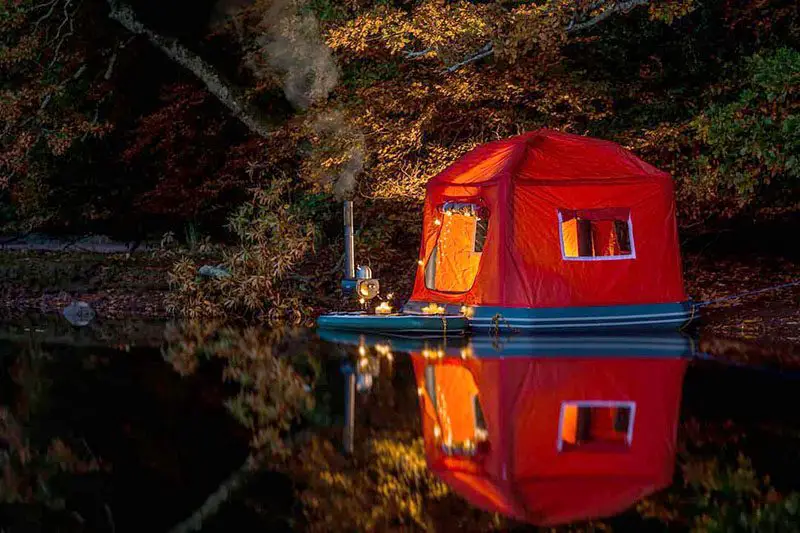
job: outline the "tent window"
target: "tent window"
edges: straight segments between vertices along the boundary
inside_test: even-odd
[[[437,214],[437,224],[440,228],[436,244],[430,254],[425,267],[425,284],[428,289],[444,292],[452,292],[459,293],[468,291],[474,284],[488,232],[488,220],[486,210],[475,204],[450,202],[442,205]]]
[[[565,260],[582,260],[586,261],[597,260],[630,259],[635,258],[635,252],[630,215],[629,209],[567,210],[558,210],[562,255]]]
[[[558,451],[583,450],[610,451],[624,450],[630,447],[632,439],[635,408],[635,402],[566,402],[562,404],[559,430]]]

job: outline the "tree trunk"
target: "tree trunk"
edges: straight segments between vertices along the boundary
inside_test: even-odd
[[[158,48],[172,60],[188,70],[226,107],[230,110],[232,114],[254,133],[262,137],[270,136],[270,129],[254,107],[248,104],[237,87],[220,75],[215,68],[175,39],[157,34],[139,21],[131,7],[117,0],[107,0],[110,10],[109,17],[119,23],[131,33],[147,37],[151,44]]]

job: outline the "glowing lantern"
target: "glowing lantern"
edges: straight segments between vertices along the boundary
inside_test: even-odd
[[[391,314],[392,310],[392,307],[388,304],[389,303],[384,301],[379,305],[375,308],[375,313],[381,315],[386,315]]]
[[[429,305],[421,309],[424,314],[434,315],[437,314],[445,314],[445,307],[440,306],[435,303],[430,303]]]

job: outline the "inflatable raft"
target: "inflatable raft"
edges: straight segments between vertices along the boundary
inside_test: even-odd
[[[425,315],[407,314],[373,315],[364,313],[355,312],[351,313],[333,313],[324,315],[319,318],[317,323],[319,328],[324,330],[357,331],[385,333],[457,335],[465,333],[469,326],[467,318],[462,315]]]
[[[318,319],[318,328],[327,329],[367,332],[394,332],[412,334],[460,334],[469,333],[499,335],[516,334],[581,333],[604,331],[612,332],[665,331],[676,331],[687,325],[697,316],[691,302],[684,303],[534,309],[530,308],[506,308],[491,306],[476,306],[468,309],[469,316],[456,313],[457,307],[447,305],[446,314],[428,315],[413,313],[400,313],[389,315],[376,315],[357,312],[325,314]],[[414,311],[417,306],[412,302],[405,307]]]

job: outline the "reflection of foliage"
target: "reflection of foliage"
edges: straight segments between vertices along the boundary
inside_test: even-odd
[[[656,518],[669,523],[684,523],[691,526],[692,531],[707,533],[740,532],[777,532],[800,531],[800,494],[793,492],[783,497],[770,485],[769,478],[760,479],[753,470],[750,460],[740,455],[734,465],[721,464],[717,458],[703,459],[688,457],[682,467],[685,487],[690,491],[688,495],[670,493],[646,500],[638,506],[643,517]]]
[[[64,494],[55,489],[62,475],[69,474],[79,475],[99,470],[101,464],[95,459],[86,459],[79,457],[62,439],[54,438],[46,446],[38,446],[30,440],[24,427],[8,409],[0,408],[0,445],[4,448],[0,452],[0,504],[21,503],[28,504],[37,503],[53,509],[64,509]]]
[[[45,400],[51,382],[45,374],[46,356],[38,345],[33,345],[16,353],[16,360],[10,372],[16,392],[13,406],[0,405],[0,504],[15,504],[40,505],[52,510],[64,509],[70,484],[80,482],[80,476],[100,470],[103,466],[93,455],[84,441],[66,436],[53,435],[49,427],[39,424],[37,418],[47,407]]]
[[[452,497],[446,486],[436,479],[426,466],[421,439],[413,439],[408,434],[385,434],[357,441],[353,457],[342,457],[327,440],[314,438],[291,463],[290,473],[300,485],[300,496],[311,531],[364,531],[394,529],[434,529],[434,517],[429,513],[432,507],[449,503],[458,506],[460,501]],[[466,516],[447,512],[451,527],[455,527]],[[488,526],[495,519],[484,516]]]
[[[188,323],[178,326],[170,325],[165,334],[165,339],[168,344],[164,352],[165,359],[183,375],[191,374],[197,368],[198,358],[220,358],[226,363],[222,378],[239,386],[236,395],[227,401],[227,407],[235,418],[252,432],[251,444],[254,449],[268,457],[285,456],[288,452],[284,439],[292,424],[313,408],[313,398],[305,379],[297,373],[291,363],[292,358],[298,361],[303,357],[296,353],[290,358],[282,355],[281,350],[289,342],[298,340],[298,334],[281,330],[264,330],[260,328],[250,328],[243,330],[221,327],[217,324]]]
[[[234,396],[226,403],[232,415],[252,431],[252,453],[245,470],[251,473],[253,468],[279,472],[291,478],[302,513],[303,530],[318,531],[426,530],[439,529],[442,524],[463,524],[483,530],[494,530],[501,521],[499,517],[477,511],[449,491],[427,468],[422,440],[413,433],[393,430],[373,431],[357,438],[352,455],[343,455],[337,448],[331,429],[314,424],[320,417],[310,410],[316,407],[309,385],[325,381],[320,365],[310,354],[312,345],[304,334],[296,330],[252,328],[242,330],[213,323],[188,323],[168,327],[164,357],[182,376],[194,373],[203,361],[218,360],[224,363],[223,378],[234,385]],[[216,512],[219,502],[229,498],[230,485],[226,483],[208,500],[215,503],[203,506]],[[243,474],[237,472],[232,476],[239,491]],[[313,434],[297,430],[310,425],[316,430]],[[196,514],[207,518],[207,509],[201,509]]]

